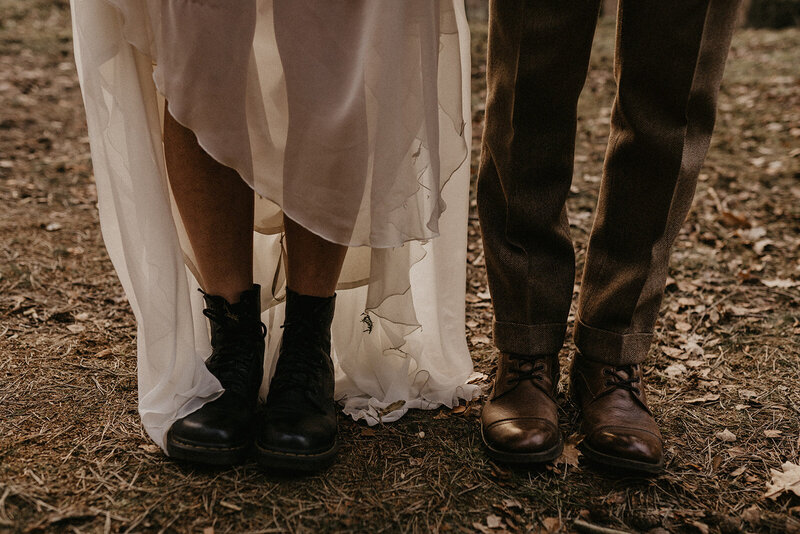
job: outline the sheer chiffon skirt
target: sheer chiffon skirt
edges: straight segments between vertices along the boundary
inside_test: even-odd
[[[262,288],[262,318],[268,328],[263,395],[267,388],[279,348],[285,291],[282,214],[329,240],[350,246],[339,285],[333,337],[337,397],[347,414],[371,424],[396,420],[411,408],[432,408],[475,397],[479,388],[469,383],[473,370],[464,335],[465,260],[469,178],[469,38],[462,0],[347,0],[246,0],[233,4],[220,0],[72,0],[75,53],[85,104],[104,240],[137,320],[139,409],[147,434],[163,448],[165,434],[172,422],[220,395],[222,387],[203,365],[210,348],[193,254],[170,193],[164,159],[162,129],[165,101],[176,120],[194,131],[202,147],[218,161],[237,170],[256,194],[254,272]]]

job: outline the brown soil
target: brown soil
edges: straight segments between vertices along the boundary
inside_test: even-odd
[[[65,0],[0,0],[0,466],[0,532],[284,532],[477,532],[579,531],[592,525],[637,532],[800,532],[800,499],[790,494],[773,500],[762,498],[771,471],[786,461],[798,463],[800,395],[800,255],[797,248],[800,224],[800,30],[742,30],[736,36],[722,92],[716,135],[699,183],[696,204],[677,242],[662,317],[647,369],[652,404],[667,441],[667,473],[650,481],[601,472],[569,455],[538,470],[512,472],[488,461],[481,448],[477,419],[481,402],[451,410],[412,413],[397,423],[371,428],[340,418],[344,448],[337,463],[323,474],[295,480],[263,473],[251,464],[227,470],[201,470],[170,462],[143,434],[136,411],[135,324],[103,246],[98,225],[87,135],[72,57],[68,5]],[[583,258],[607,138],[614,83],[612,72],[613,24],[604,20],[599,28],[591,70],[581,103],[574,191],[569,205],[579,261]],[[471,217],[468,332],[477,369],[492,376],[491,316],[476,218]],[[479,139],[484,90],[485,23],[474,22],[474,121]],[[575,410],[562,395],[563,429],[569,437],[577,431]],[[561,354],[565,368],[573,350],[569,345]]]

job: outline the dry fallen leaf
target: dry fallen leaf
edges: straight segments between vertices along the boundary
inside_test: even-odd
[[[726,450],[726,452],[733,458],[743,456],[747,454],[746,450],[740,447],[732,447]]]
[[[730,473],[731,476],[736,477],[737,477],[745,472],[747,468],[746,466],[741,466],[735,470]]]
[[[733,442],[737,439],[735,435],[730,431],[727,428],[722,431],[716,433],[715,436],[719,440],[727,442]]]
[[[452,414],[461,414],[467,411],[468,407],[467,405],[456,405],[451,411]]]
[[[491,473],[496,479],[501,480],[508,480],[512,478],[512,473],[511,471],[491,462],[490,467]]]
[[[754,391],[746,389],[742,389],[738,390],[740,397],[747,399],[748,398],[754,398],[758,396],[758,393]]]
[[[503,528],[503,522],[502,518],[496,515],[492,514],[486,517],[486,524],[488,528],[493,529]]]
[[[686,404],[699,404],[716,401],[720,399],[720,394],[708,393],[701,397],[693,398],[685,401]]]
[[[704,355],[704,350],[702,346],[698,343],[699,340],[697,336],[691,336],[687,342],[680,347],[690,355],[701,357]]]
[[[470,337],[470,342],[474,345],[478,346],[479,345],[487,345],[491,343],[491,341],[488,336],[481,334]]]
[[[468,379],[466,383],[473,384],[488,381],[488,377],[486,374],[479,372],[473,372]]]
[[[675,363],[677,364],[672,364],[667,367],[663,372],[669,377],[674,378],[679,376],[687,371],[687,369],[684,365],[680,363]]]
[[[720,223],[724,226],[731,228],[750,228],[752,225],[746,217],[727,211],[722,211],[720,214]]]
[[[715,455],[712,459],[712,471],[716,472],[719,468],[723,461],[723,457],[720,455]]]
[[[406,402],[405,400],[398,400],[379,410],[379,415],[385,415],[397,410],[402,409]]]
[[[674,347],[662,347],[662,352],[670,358],[682,360],[685,360],[689,357],[681,349]]]
[[[749,308],[741,306],[731,305],[726,308],[727,312],[734,316],[738,317],[742,317],[749,316],[753,314],[753,310]]]
[[[562,453],[554,462],[557,465],[568,465],[572,467],[579,467],[579,457],[581,453],[577,448],[575,444],[567,442],[564,446]]]
[[[770,239],[761,239],[754,243],[753,249],[759,256],[763,254],[766,248],[766,247],[774,245],[774,242]]]
[[[549,517],[542,520],[543,532],[547,534],[552,534],[556,533],[560,531],[562,526],[560,519],[556,517]]]
[[[782,436],[782,432],[779,430],[766,430],[765,429],[764,434],[767,438],[778,438]]]
[[[800,497],[800,466],[791,462],[786,462],[781,466],[782,470],[770,469],[772,480],[767,483],[767,490],[764,495],[764,497],[775,499],[780,495],[786,492],[791,491]]]
[[[766,286],[772,288],[780,288],[784,289],[796,287],[796,286],[800,285],[800,282],[794,280],[788,279],[774,279],[772,280],[761,280],[761,283]]]
[[[741,515],[742,519],[746,522],[752,524],[757,524],[760,520],[760,510],[757,505],[753,505],[743,511]]]
[[[741,230],[736,233],[747,242],[753,242],[766,236],[767,231],[764,227],[757,226],[749,229]]]

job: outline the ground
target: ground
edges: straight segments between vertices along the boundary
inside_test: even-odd
[[[481,403],[430,412],[414,411],[396,423],[371,428],[340,418],[344,447],[337,463],[324,473],[298,480],[260,472],[252,463],[227,470],[203,470],[172,463],[143,434],[136,411],[135,324],[101,241],[87,136],[72,56],[68,5],[65,0],[0,0],[0,463],[0,531],[19,532],[460,532],[590,531],[597,526],[635,532],[800,532],[800,499],[790,493],[764,498],[771,469],[798,462],[800,395],[800,253],[800,30],[741,30],[736,35],[721,94],[716,134],[700,178],[695,205],[678,239],[656,339],[646,367],[651,402],[666,439],[667,472],[651,480],[599,471],[576,457],[571,444],[559,462],[537,469],[514,472],[488,461],[481,447],[478,418]],[[614,90],[612,68],[613,24],[603,20],[599,28],[588,81],[581,101],[574,187],[568,206],[580,267],[597,194]],[[491,346],[491,310],[473,204],[469,244],[468,336],[477,369],[492,378],[495,354]],[[484,96],[485,22],[473,22],[475,167]],[[576,411],[561,393],[563,430],[575,444]],[[569,343],[560,356],[565,369],[574,349]]]

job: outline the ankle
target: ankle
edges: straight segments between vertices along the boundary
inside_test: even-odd
[[[335,306],[336,295],[324,297],[299,293],[287,287],[286,308],[286,317],[287,321],[298,318],[315,321],[315,323],[329,328],[333,317],[333,313]]]
[[[201,290],[206,306],[202,313],[210,320],[212,347],[216,347],[221,343],[233,342],[237,343],[248,342],[255,342],[262,344],[267,329],[261,321],[260,292],[260,285],[253,285],[250,289],[240,292],[234,303],[220,295],[212,295]]]
[[[202,288],[201,291],[205,296],[219,297],[223,298],[230,305],[238,304],[242,299],[245,294],[253,290],[257,285],[251,282],[246,285],[224,286],[209,286],[206,288]]]
[[[335,297],[336,295],[335,291],[331,291],[321,290],[318,288],[305,287],[301,285],[297,288],[286,286],[287,295],[291,293],[296,297],[301,297],[307,299],[314,299],[327,300]]]

